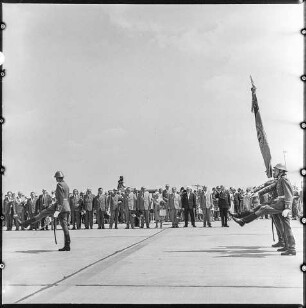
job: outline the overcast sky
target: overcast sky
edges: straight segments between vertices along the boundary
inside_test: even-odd
[[[54,172],[61,169],[70,188],[84,189],[91,188],[95,192],[99,186],[108,189],[116,187],[119,176],[124,175],[126,185],[155,187],[168,183],[179,187],[187,184],[218,185],[244,187],[258,185],[266,181],[265,168],[257,140],[254,119],[251,109],[250,73],[256,85],[259,105],[272,156],[272,165],[284,161],[284,149],[291,182],[299,185],[301,181],[298,171],[302,166],[302,131],[299,127],[303,110],[302,83],[299,78],[303,71],[303,38],[299,31],[303,26],[303,5],[66,5],[38,4],[3,4],[3,17],[7,27],[3,34],[6,76],[3,82],[3,109],[6,120],[3,131],[3,159],[6,170],[4,181],[4,191],[40,192],[42,188],[55,189]]]

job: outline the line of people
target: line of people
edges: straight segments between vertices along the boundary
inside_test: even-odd
[[[81,229],[83,224],[86,229],[93,229],[94,219],[100,229],[104,229],[107,222],[110,228],[118,228],[118,223],[126,223],[126,228],[138,226],[142,228],[149,227],[151,221],[155,221],[156,226],[162,227],[164,221],[170,221],[173,227],[178,227],[180,221],[184,221],[186,227],[190,216],[192,226],[195,226],[195,221],[202,221],[204,227],[211,227],[211,222],[221,220],[221,227],[228,227],[229,212],[237,214],[254,209],[260,204],[269,204],[273,198],[272,194],[267,193],[259,195],[253,193],[254,188],[247,188],[245,192],[240,188],[236,189],[232,188],[226,189],[221,185],[210,190],[205,186],[193,191],[190,186],[182,187],[179,191],[174,187],[167,186],[154,190],[143,187],[139,190],[130,187],[104,191],[101,187],[95,196],[89,188],[84,193],[74,189],[69,198],[70,211],[69,223],[72,229]],[[15,230],[24,230],[24,227],[20,226],[19,221],[30,219],[51,205],[55,198],[54,192],[49,193],[44,189],[39,197],[32,191],[28,199],[20,191],[16,195],[11,192],[7,193],[3,201],[3,212],[5,219],[3,224],[9,232],[15,224]],[[302,217],[302,199],[299,193],[295,188],[292,209],[292,218]],[[48,230],[51,222],[51,218],[47,217],[29,226],[29,230]],[[270,218],[266,214],[260,217]]]

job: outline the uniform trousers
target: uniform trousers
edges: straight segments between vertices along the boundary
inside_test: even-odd
[[[101,208],[98,208],[96,212],[96,217],[99,230],[100,229],[102,228],[103,229],[105,228],[104,223],[104,217],[105,211],[102,211]]]
[[[184,211],[185,225],[187,228],[188,224],[188,213],[190,216],[192,225],[195,226],[195,224],[194,209],[192,208],[185,208]]]
[[[145,227],[144,226],[144,222],[146,223],[146,227],[149,228],[150,216],[149,218],[150,214],[150,211],[148,210],[144,210],[146,209],[142,210],[141,221],[141,228]]]
[[[69,235],[68,222],[69,212],[60,212],[58,216],[58,219],[59,221],[65,236]],[[33,217],[35,220],[35,222],[39,222],[42,219],[48,216],[53,216],[55,211],[55,207],[54,206],[50,206],[50,207],[42,211],[37,215]]]
[[[177,214],[178,210],[174,208],[171,208],[170,211],[170,219],[172,223],[172,227],[178,227],[178,221]]]
[[[284,206],[283,202],[276,202],[269,205],[267,205],[259,206],[259,209],[254,212],[258,216],[270,214],[270,215],[279,214],[278,216],[281,223],[279,225],[280,231],[285,242],[285,247],[290,250],[295,250],[295,241],[290,224],[290,219],[288,216],[284,217],[281,215],[283,210],[284,210]]]
[[[92,230],[93,226],[93,210],[89,211],[90,210],[86,210],[85,217],[85,228],[88,229],[89,229],[89,226]]]

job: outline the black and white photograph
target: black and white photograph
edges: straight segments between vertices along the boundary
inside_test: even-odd
[[[280,4],[111,4],[1,3],[1,22],[2,47],[0,57],[2,97],[2,231],[2,304],[206,304],[305,305],[303,285],[303,226],[304,156],[303,152],[304,90],[304,16],[305,5],[294,1]]]

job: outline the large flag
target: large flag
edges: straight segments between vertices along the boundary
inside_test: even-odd
[[[255,122],[257,134],[257,136],[259,143],[260,148],[264,161],[266,168],[266,173],[268,178],[272,177],[271,155],[269,146],[267,141],[267,137],[263,127],[263,125],[260,113],[257,99],[256,94],[256,88],[253,81],[251,76],[250,75],[252,86],[251,90],[252,92],[252,110],[250,110],[254,113],[255,117]]]

